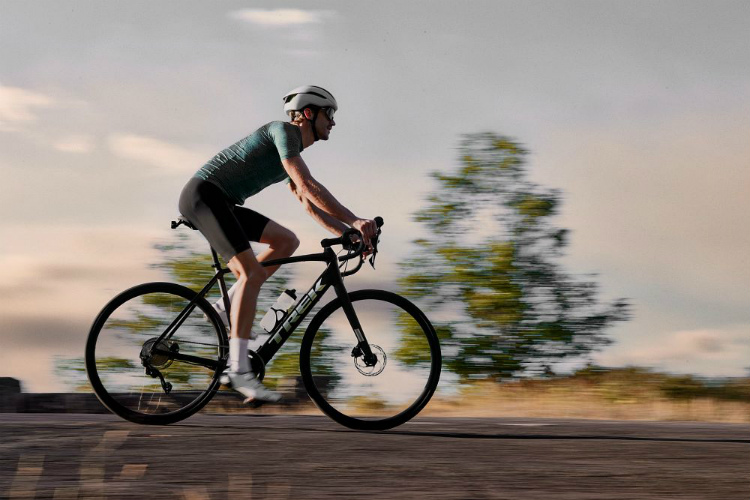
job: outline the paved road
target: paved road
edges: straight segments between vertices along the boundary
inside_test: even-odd
[[[180,424],[163,427],[137,426],[108,415],[0,414],[0,498],[215,499],[352,499],[356,498],[399,499],[639,499],[750,499],[750,427],[746,425],[565,420],[421,418],[389,432],[364,433],[347,430],[324,417],[256,415],[197,415]]]

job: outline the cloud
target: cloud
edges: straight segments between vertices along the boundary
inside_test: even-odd
[[[37,118],[35,111],[40,108],[46,108],[52,106],[54,103],[53,99],[43,94],[21,88],[5,86],[0,85],[0,131],[16,131],[19,124],[24,124],[35,121]]]
[[[718,328],[677,331],[661,336],[651,344],[617,353],[605,351],[597,356],[598,360],[604,364],[612,366],[630,365],[655,367],[675,372],[685,372],[712,375],[742,375],[747,368],[747,360],[750,355],[750,324],[741,324]]]
[[[173,242],[174,232],[165,225],[159,229],[130,225],[112,224],[104,226],[50,222],[45,225],[27,224],[5,224],[2,233],[9,236],[0,243],[0,295],[3,299],[0,303],[0,363],[4,375],[19,378],[27,391],[67,390],[53,371],[54,355],[82,357],[88,331],[97,314],[110,299],[123,290],[139,283],[165,280],[164,272],[149,266],[165,258],[152,244]]]
[[[92,137],[84,135],[73,135],[64,137],[58,140],[53,143],[53,148],[59,151],[70,153],[77,153],[81,154],[93,151],[94,145]]]
[[[0,304],[0,317],[21,315],[30,319],[42,317],[79,318],[93,319],[98,309],[117,292],[136,283],[161,278],[161,272],[150,268],[149,264],[159,261],[159,252],[153,248],[153,243],[167,239],[171,236],[166,228],[162,231],[123,226],[99,227],[88,225],[58,225],[5,226],[4,232],[11,235],[0,254],[0,294],[5,298]]]
[[[571,126],[552,139],[548,151],[556,155],[542,161],[555,166],[555,170],[545,167],[544,176],[553,185],[563,188],[566,198],[563,208],[563,225],[575,229],[570,248],[570,259],[577,269],[602,270],[604,277],[636,284],[631,291],[615,292],[619,294],[634,294],[659,288],[670,289],[674,295],[702,301],[707,309],[716,303],[737,308],[747,308],[747,284],[750,278],[750,233],[746,229],[750,203],[747,193],[750,177],[747,161],[750,151],[746,137],[747,105],[735,111],[695,109],[677,113],[656,123],[645,122],[635,126],[616,124],[596,130]]]
[[[108,139],[108,145],[113,153],[123,158],[133,160],[153,166],[168,172],[178,173],[193,172],[206,161],[209,155],[150,137],[131,134],[113,134]]]
[[[330,11],[322,11],[291,9],[241,9],[243,10],[234,11],[229,14],[231,18],[256,25],[270,27],[299,26],[299,25],[320,24],[326,19],[335,16],[334,12]]]
[[[78,352],[82,351],[92,322],[94,318],[71,318],[63,316],[35,316],[6,314],[0,328],[0,335],[3,339],[4,345],[14,350],[32,350],[42,345],[47,346],[55,346],[60,353]]]

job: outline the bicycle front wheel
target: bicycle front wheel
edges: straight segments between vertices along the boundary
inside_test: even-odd
[[[441,369],[441,356],[438,338],[428,319],[414,304],[399,295],[381,290],[360,290],[348,294],[376,362],[366,363],[364,354],[358,346],[358,341],[338,298],[323,307],[313,319],[305,333],[301,348],[300,359],[301,374],[308,394],[321,411],[340,424],[354,429],[367,430],[384,430],[400,425],[417,415],[429,401],[437,386]]]
[[[106,305],[93,324],[86,345],[86,369],[89,380],[98,398],[109,410],[127,420],[143,424],[168,424],[184,419],[201,409],[215,393],[228,355],[227,335],[221,320],[207,301],[188,288],[173,283],[146,283],[123,292]],[[167,330],[174,332],[160,342],[160,336]],[[188,307],[195,300],[194,308]]]

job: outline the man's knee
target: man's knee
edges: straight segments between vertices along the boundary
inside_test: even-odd
[[[257,261],[253,255],[249,255],[243,252],[230,259],[228,266],[237,279],[238,284],[242,286],[261,286],[268,276],[265,270]],[[252,250],[247,251],[252,252]]]
[[[298,248],[300,244],[299,240],[294,233],[290,233],[290,237],[288,239],[286,243],[286,249],[288,254],[290,255],[294,253]]]
[[[278,224],[273,221],[269,221],[265,228],[261,238],[261,242],[269,245],[274,250],[288,256],[293,254],[300,245],[300,241],[292,231]]]
[[[238,285],[242,287],[259,288],[261,287],[268,277],[266,271],[261,267],[245,273],[235,273]]]
[[[275,249],[281,252],[286,255],[292,255],[298,248],[300,244],[299,240],[293,232],[286,230],[284,233],[277,236],[271,246]]]

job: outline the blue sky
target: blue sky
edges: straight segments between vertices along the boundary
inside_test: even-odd
[[[387,224],[379,269],[356,279],[394,288],[397,261],[410,252],[409,240],[422,230],[409,217],[432,186],[427,172],[452,167],[460,134],[488,130],[510,135],[528,147],[533,180],[563,190],[565,203],[558,223],[573,230],[565,265],[576,273],[598,273],[604,297],[631,297],[635,319],[610,331],[617,343],[599,355],[599,361],[613,366],[635,363],[673,371],[740,376],[750,364],[750,238],[747,230],[750,145],[750,37],[746,28],[750,3],[720,1],[605,2],[563,1],[377,2],[3,2],[0,30],[0,291],[1,375],[21,378],[27,390],[60,390],[52,370],[52,357],[80,355],[90,322],[111,295],[132,284],[162,277],[146,265],[160,258],[152,246],[171,237],[167,222],[174,216],[180,187],[207,158],[266,122],[283,118],[281,95],[307,82],[331,89],[341,106],[331,140],[303,154],[314,175],[354,212],[363,216],[383,215]],[[246,203],[294,230],[310,252],[325,235],[303,212],[281,184]],[[300,279],[305,282],[317,269],[302,269]]]

